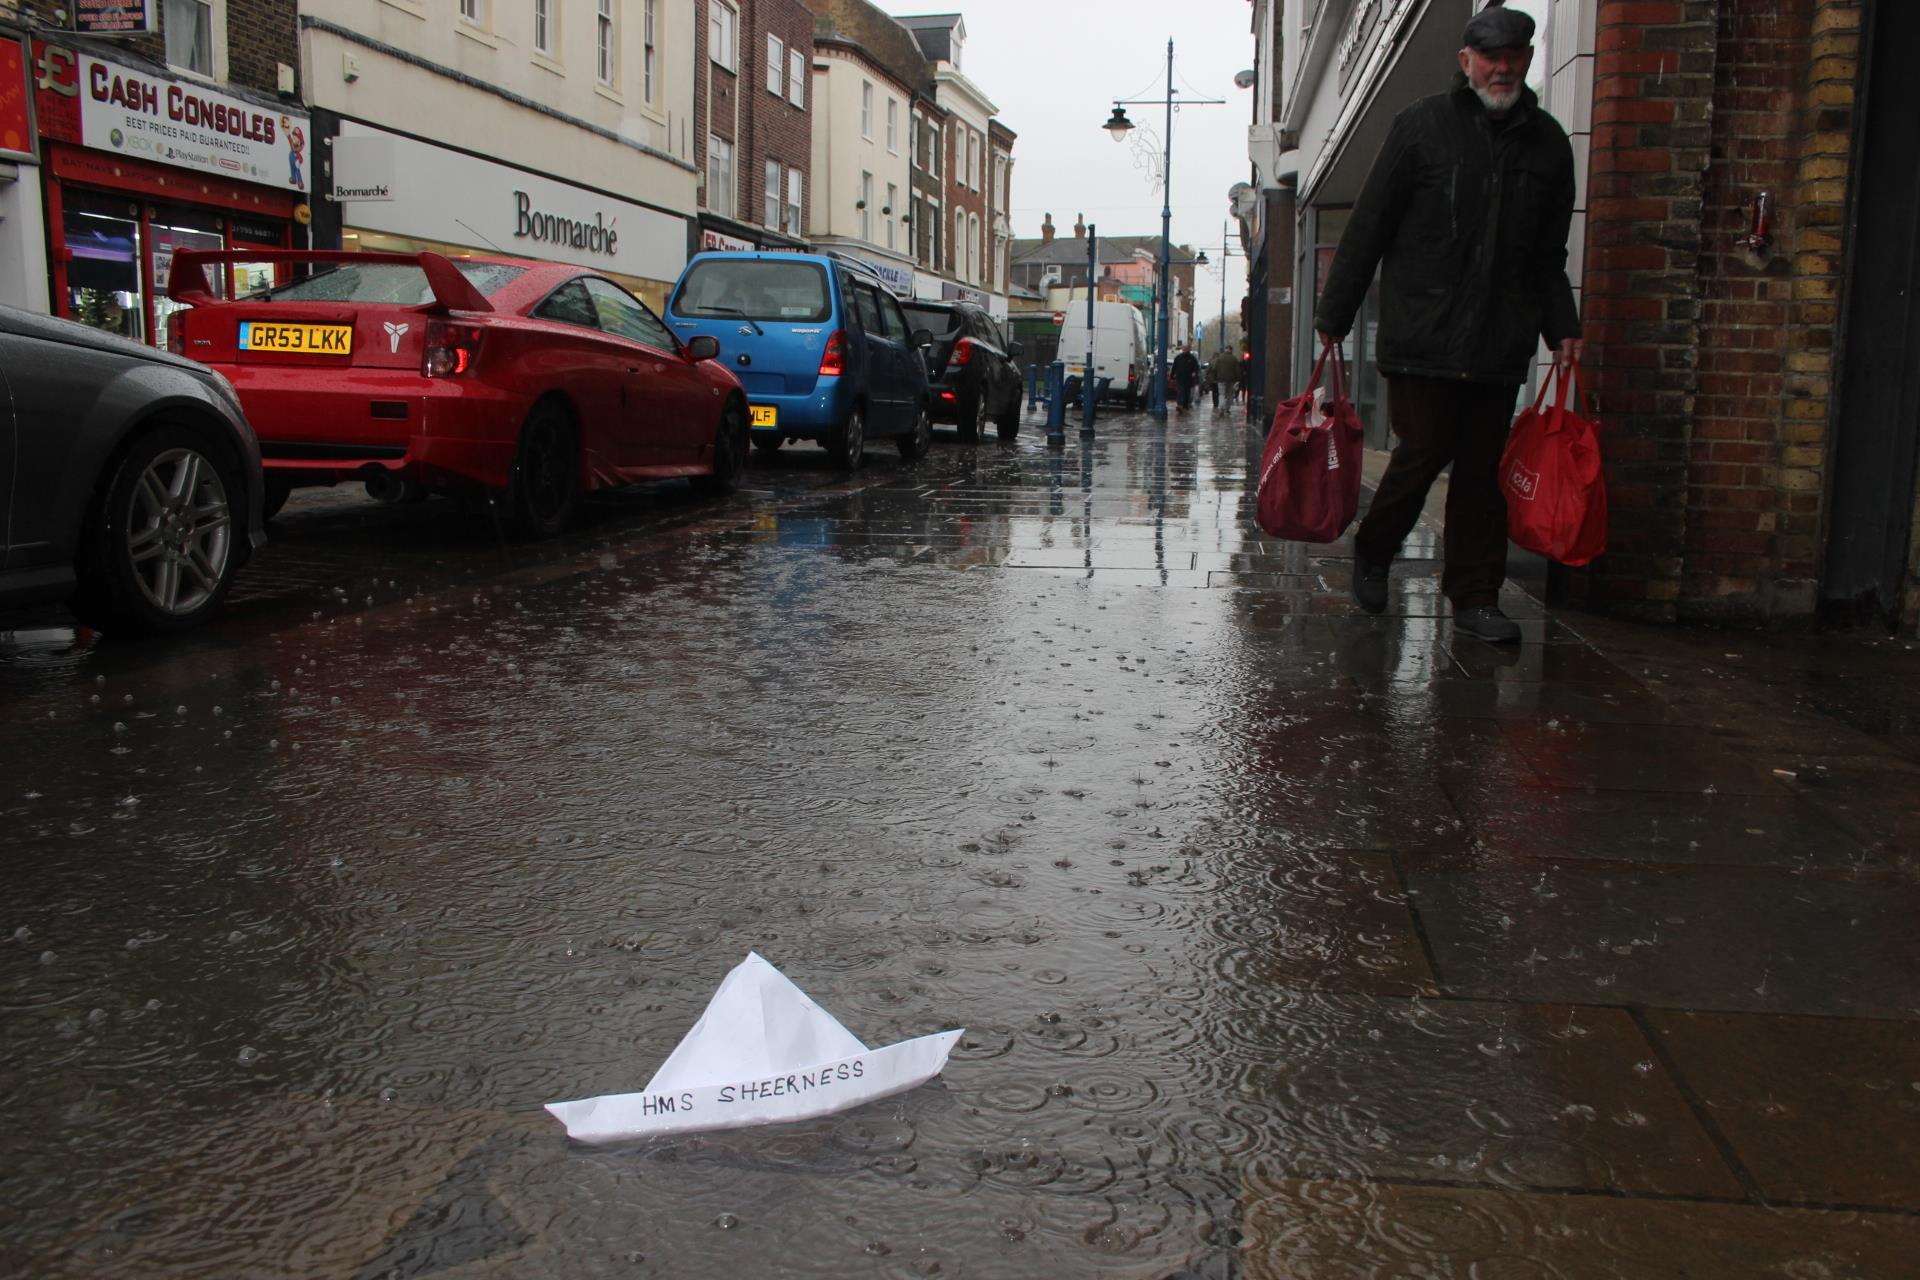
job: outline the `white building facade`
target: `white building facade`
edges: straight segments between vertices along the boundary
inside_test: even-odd
[[[818,247],[841,249],[869,263],[901,297],[913,296],[914,246],[911,220],[912,88],[857,44],[817,35],[813,71],[812,194],[809,237]]]
[[[315,244],[365,250],[491,252],[573,263],[607,272],[658,308],[686,261],[698,190],[692,142],[695,8],[692,0],[473,0],[442,4],[415,0],[307,0],[301,6],[301,57],[321,145],[322,199],[315,203]],[[553,235],[555,226],[583,228],[583,234]]]

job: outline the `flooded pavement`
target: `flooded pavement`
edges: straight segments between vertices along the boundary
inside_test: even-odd
[[[938,443],[912,470],[886,456],[846,481],[809,448],[756,457],[750,492],[716,503],[673,488],[598,502],[583,531],[545,547],[500,544],[483,517],[439,503],[384,509],[330,494],[296,500],[226,619],[183,643],[116,647],[22,621],[0,658],[0,816],[7,880],[0,923],[0,1273],[42,1276],[1798,1277],[1908,1277],[1920,1252],[1920,700],[1911,643],[1683,633],[1549,611],[1509,586],[1526,642],[1506,651],[1452,634],[1423,525],[1380,619],[1346,602],[1349,548],[1272,544],[1251,526],[1245,426],[1199,412],[1162,432],[1140,417],[1107,421],[1094,442]],[[748,949],[768,957],[868,1045],[967,1027],[939,1081],[837,1118],[598,1149],[570,1145],[541,1103],[640,1088]]]

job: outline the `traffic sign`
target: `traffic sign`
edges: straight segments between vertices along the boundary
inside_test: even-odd
[[[1063,325],[1066,318],[1065,311],[1055,311],[1052,316],[1053,323],[1056,325]]]

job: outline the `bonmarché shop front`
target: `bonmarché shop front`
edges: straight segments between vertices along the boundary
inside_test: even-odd
[[[290,248],[307,210],[310,119],[284,103],[247,98],[144,66],[35,39],[32,66],[37,123],[42,145],[51,311],[148,344],[165,346],[169,317],[177,308],[163,293],[176,249]],[[275,267],[243,262],[213,281],[218,292],[244,291],[275,281]]]
[[[690,220],[683,215],[323,111],[318,115],[331,172],[330,198],[316,220],[316,244],[352,250],[402,252],[436,251],[454,256],[499,254],[567,263],[592,269],[615,279],[658,310],[687,260]]]

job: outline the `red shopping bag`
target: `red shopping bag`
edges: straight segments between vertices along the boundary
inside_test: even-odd
[[[1337,346],[1329,342],[1324,349],[1304,393],[1280,404],[1268,432],[1258,483],[1256,517],[1263,531],[1276,538],[1324,544],[1337,540],[1353,520],[1358,508],[1361,477],[1362,425],[1345,392],[1344,362]],[[1330,393],[1316,396],[1322,373],[1331,358],[1332,366]]]
[[[1605,550],[1607,530],[1607,502],[1597,422],[1578,413],[1578,362],[1558,366],[1542,387],[1533,406],[1517,417],[1501,460],[1500,482],[1507,502],[1509,535],[1518,545],[1569,566],[1586,565]],[[1554,405],[1542,411],[1550,384],[1557,388]],[[1568,407],[1568,389],[1575,390],[1575,407]]]

